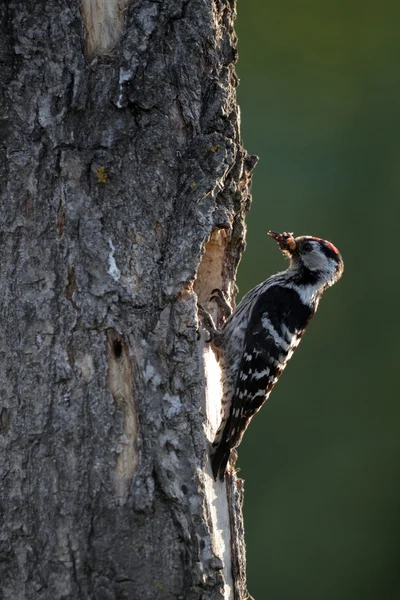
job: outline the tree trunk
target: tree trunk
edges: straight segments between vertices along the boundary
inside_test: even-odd
[[[244,214],[248,208],[250,172],[255,161],[241,148],[236,100],[234,6],[230,0],[131,0],[4,0],[0,5],[1,98],[0,145],[1,214],[0,439],[1,448],[0,597],[5,599],[66,600],[242,599],[246,597],[241,481],[230,475],[227,485],[213,482],[209,464],[209,440],[216,428],[220,406],[219,366],[200,333],[196,299],[205,303],[216,286],[235,296],[234,274],[244,245]]]

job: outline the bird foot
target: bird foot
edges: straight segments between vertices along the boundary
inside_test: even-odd
[[[223,315],[225,320],[229,318],[232,313],[232,309],[225,295],[219,288],[212,290],[211,294],[210,301],[214,300],[218,305]]]
[[[209,343],[213,341],[218,331],[211,315],[201,304],[198,304],[198,313],[202,316],[203,324],[205,328],[209,334],[209,339],[205,342]]]

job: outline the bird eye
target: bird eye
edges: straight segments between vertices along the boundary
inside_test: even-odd
[[[313,247],[311,243],[307,242],[305,243],[304,243],[303,247],[303,251],[305,252],[309,252],[313,250]]]

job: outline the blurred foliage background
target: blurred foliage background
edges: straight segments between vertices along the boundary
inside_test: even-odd
[[[248,218],[248,246],[238,272],[239,297],[261,280],[286,266],[277,246],[266,235],[267,229],[295,231],[295,235],[310,234],[329,239],[341,250],[345,263],[345,277],[325,294],[317,314],[295,356],[269,400],[248,430],[239,452],[239,465],[246,482],[245,509],[249,591],[259,600],[400,599],[400,515],[399,456],[400,393],[398,388],[400,267],[397,259],[400,179],[400,4],[393,1],[295,1],[238,0],[239,74],[241,81],[238,93],[242,114],[242,134],[246,150],[260,156],[253,183],[253,205]]]

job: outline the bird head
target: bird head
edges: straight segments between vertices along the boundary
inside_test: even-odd
[[[306,269],[324,282],[326,286],[330,286],[340,279],[343,273],[344,265],[341,255],[335,246],[330,242],[323,239],[311,236],[303,236],[294,238],[292,233],[283,232],[279,233],[268,231],[269,236],[276,240],[282,252],[290,258],[292,269]]]

